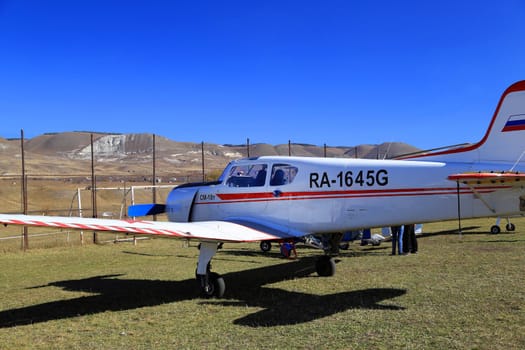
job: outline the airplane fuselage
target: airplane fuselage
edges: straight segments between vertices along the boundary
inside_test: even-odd
[[[374,228],[388,225],[456,219],[458,215],[458,192],[462,217],[482,217],[498,215],[514,215],[521,214],[519,201],[516,195],[516,188],[501,189],[495,194],[496,187],[485,185],[473,188],[460,184],[459,191],[456,182],[446,179],[450,174],[480,171],[496,168],[494,164],[489,165],[466,163],[419,161],[314,158],[290,157],[259,157],[234,161],[229,164],[218,182],[211,185],[177,188],[168,196],[167,211],[171,221],[197,221],[251,218],[308,233],[320,233],[341,232],[369,227],[372,222]],[[282,181],[273,181],[277,172],[285,173]],[[264,179],[256,179],[260,170],[265,170]],[[519,189],[522,196],[525,192]]]

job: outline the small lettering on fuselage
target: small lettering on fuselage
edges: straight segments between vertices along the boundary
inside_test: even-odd
[[[200,194],[199,196],[199,200],[204,201],[213,201],[217,198],[216,197],[214,194]]]
[[[380,169],[376,170],[366,170],[339,172],[334,176],[326,172],[310,172],[309,183],[310,188],[353,187],[361,186],[360,187],[368,186],[366,187],[377,186],[386,186],[388,183],[388,171],[385,169]]]

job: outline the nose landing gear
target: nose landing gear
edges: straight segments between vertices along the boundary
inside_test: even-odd
[[[213,297],[220,298],[224,295],[225,289],[225,283],[223,278],[217,273],[212,272],[208,271],[207,275],[197,275],[197,279],[199,283],[200,287],[201,295],[204,297],[209,298]]]
[[[220,298],[224,295],[225,289],[225,283],[223,278],[218,274],[210,271],[211,267],[210,261],[216,253],[218,246],[218,242],[201,242],[200,247],[200,251],[196,274],[196,278],[199,284],[201,294],[205,297],[215,297]]]

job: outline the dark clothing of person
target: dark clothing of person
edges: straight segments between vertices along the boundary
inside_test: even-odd
[[[402,226],[393,226],[391,227],[392,245],[392,255],[396,255],[396,248],[399,244],[399,254],[402,254],[402,245],[400,241],[400,239],[402,236]]]
[[[403,245],[404,251],[404,253],[417,253],[418,249],[418,245],[416,236],[415,231],[415,227],[414,223],[409,225],[405,225],[404,236],[406,239]]]
[[[403,237],[402,254],[407,254],[409,253],[411,248],[410,245],[410,226],[412,225],[404,225],[404,232]]]
[[[371,239],[371,229],[365,229],[362,231],[361,246],[367,245]]]

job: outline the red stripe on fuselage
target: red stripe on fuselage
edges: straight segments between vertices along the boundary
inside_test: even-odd
[[[457,188],[453,187],[447,187],[443,188],[419,188],[399,189],[351,191],[338,190],[332,191],[311,191],[289,192],[282,192],[276,197],[273,192],[232,193],[222,193],[216,195],[222,200],[219,202],[197,202],[197,204],[242,203],[267,201],[294,200],[338,199],[351,198],[389,197],[397,197],[435,195],[457,194]],[[490,193],[497,189],[510,188],[511,186],[497,186],[492,187],[481,187],[476,189],[476,193]],[[460,188],[460,194],[472,194],[473,190],[466,188]]]

